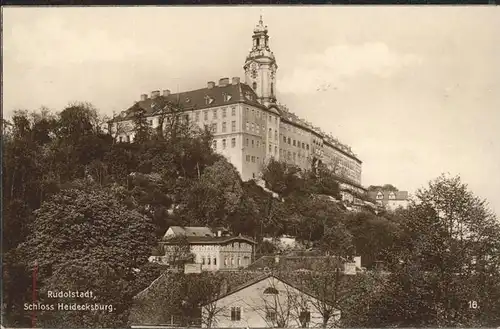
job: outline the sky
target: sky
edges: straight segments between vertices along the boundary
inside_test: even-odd
[[[224,77],[244,77],[243,63],[251,47],[251,34],[261,15],[269,30],[270,45],[278,64],[276,89],[278,101],[300,116],[349,145],[363,162],[362,182],[363,186],[389,184],[412,193],[443,173],[460,176],[475,194],[488,200],[492,209],[500,216],[500,7],[484,6],[469,7],[465,6],[337,6],[265,7],[236,6],[230,7],[143,7],[3,8],[3,115],[7,118],[17,109],[37,110],[43,105],[58,112],[72,101],[89,101],[104,114],[112,115],[131,106],[142,94],[169,88],[172,92],[203,88],[208,81],[216,81]]]

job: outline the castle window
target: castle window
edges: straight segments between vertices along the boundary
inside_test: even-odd
[[[214,150],[217,149],[217,142],[215,139],[212,144],[212,146]]]
[[[208,119],[208,111],[204,111],[204,120],[207,121]]]
[[[235,116],[236,115],[236,111],[235,107],[232,107],[231,110],[232,116]]]
[[[287,140],[286,136],[283,135],[283,141],[285,144]]]
[[[278,152],[277,146],[275,146],[274,153],[277,154]]]
[[[246,129],[248,132],[250,125],[248,121],[247,120],[246,125]]]
[[[226,139],[223,139],[222,142],[222,148],[225,149],[226,149]]]
[[[250,162],[250,155],[246,155],[246,161],[249,162]]]
[[[213,110],[213,118],[214,120],[217,119],[217,110]]]
[[[247,137],[246,141],[245,146],[249,146],[249,140]]]
[[[276,138],[274,138],[277,142],[278,138],[277,129],[276,131],[275,129],[274,136]]]
[[[216,258],[213,258],[213,265],[217,265],[217,262]]]
[[[254,140],[252,138],[251,145],[252,143],[252,149],[254,146]]]
[[[270,89],[271,95],[274,95],[274,85],[275,84],[271,83],[271,91]]]
[[[222,111],[222,117],[225,118],[226,118],[227,111],[226,108],[223,108]]]
[[[223,122],[222,125],[222,132],[226,132],[226,122]]]
[[[231,124],[231,131],[234,132],[236,131],[236,121],[232,121]]]
[[[272,151],[272,146],[273,145],[269,144],[269,153],[273,152]]]
[[[254,164],[255,162],[255,156],[251,156],[251,160]]]
[[[252,83],[252,87],[255,91],[257,88],[257,83],[255,82]]]
[[[273,137],[272,136],[272,128],[269,128],[269,138]]]
[[[236,138],[232,138],[231,141],[231,146],[233,149],[236,145]]]
[[[288,141],[287,141],[290,146],[291,143],[291,139],[292,138],[288,137]]]
[[[296,146],[296,140],[293,140],[293,146]]]
[[[260,142],[258,141],[256,141],[256,147],[258,148],[260,146]]]
[[[199,121],[199,114],[201,113],[197,112],[195,114],[195,120],[198,121]]]
[[[214,133],[218,132],[217,131],[217,123],[212,123],[211,127],[211,131]]]
[[[261,46],[260,45],[260,39],[258,38],[257,37],[256,42],[257,47]]]

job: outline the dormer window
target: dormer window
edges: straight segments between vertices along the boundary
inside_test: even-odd
[[[253,90],[256,90],[257,88],[257,83],[255,82],[253,82],[252,86]]]
[[[377,197],[376,195],[376,199],[383,199],[383,195],[382,192],[378,192]]]
[[[205,97],[205,101],[207,105],[212,104],[212,102],[215,100],[211,98],[212,97],[206,96]]]
[[[185,102],[188,103],[190,102],[190,98],[186,98]]]
[[[223,94],[223,98],[225,102],[227,102],[231,100],[232,96],[230,94],[224,93]]]

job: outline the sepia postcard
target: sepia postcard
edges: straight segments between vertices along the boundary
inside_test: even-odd
[[[141,6],[133,7],[3,7],[2,152],[2,328],[382,328],[409,327],[448,328],[500,328],[500,7],[435,6],[215,6],[209,7]]]

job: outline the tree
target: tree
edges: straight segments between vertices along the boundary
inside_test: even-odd
[[[167,243],[162,243],[161,245],[164,252],[163,256],[168,256],[168,261],[170,265],[183,269],[184,264],[193,262],[194,258],[194,254],[191,253],[190,245],[186,236],[176,236],[169,239]]]
[[[500,322],[498,315],[493,312],[499,308],[499,302],[492,297],[497,295],[499,290],[498,281],[492,271],[498,270],[498,257],[500,230],[499,224],[495,217],[487,207],[485,201],[476,197],[458,177],[448,177],[443,175],[430,182],[428,187],[417,191],[415,200],[404,213],[400,224],[403,231],[393,266],[394,270],[386,287],[387,299],[381,299],[374,315],[381,320],[377,325],[430,326],[497,326]],[[486,306],[491,313],[478,312],[468,306],[469,300],[475,300],[478,304]],[[391,314],[386,313],[390,308]]]
[[[113,312],[84,313],[76,311],[55,311],[41,314],[38,321],[47,326],[119,326],[125,324],[132,298],[136,292],[133,288],[137,269],[146,263],[154,242],[153,228],[148,219],[134,211],[127,210],[125,206],[120,204],[112,192],[99,186],[82,182],[71,185],[45,202],[36,212],[31,233],[26,241],[18,248],[28,268],[36,261],[39,265],[38,286],[40,287],[39,300],[43,303],[51,303],[55,300],[48,299],[46,292],[52,290],[93,291],[96,296],[95,302],[105,305],[113,305]],[[67,303],[80,301],[68,299]]]
[[[134,138],[134,143],[143,144],[150,140],[152,136],[152,130],[146,116],[146,112],[142,107],[141,109],[137,103],[132,111],[133,111],[133,122],[135,135]]]

